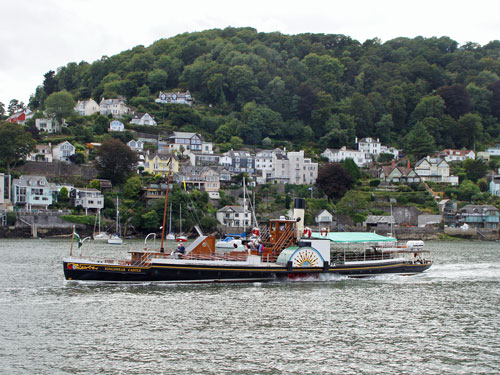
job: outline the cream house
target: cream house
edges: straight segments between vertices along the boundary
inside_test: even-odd
[[[163,176],[167,176],[169,172],[170,168],[170,162],[172,159],[172,173],[177,173],[179,170],[179,161],[175,157],[171,157],[170,153],[146,153],[144,163],[144,171],[153,174],[159,174]]]
[[[86,100],[78,101],[75,107],[74,108],[75,112],[82,116],[89,116],[100,111],[100,107],[99,104],[92,99],[90,99]]]
[[[105,99],[103,98],[99,104],[100,110],[99,108],[100,114],[106,116],[110,114],[114,117],[121,117],[129,113],[130,109],[125,105],[125,99],[120,98],[110,99]]]
[[[414,170],[423,181],[431,181],[443,183],[449,183],[453,185],[458,185],[459,181],[458,176],[454,176],[450,175],[450,167],[448,163],[443,159],[437,157],[433,157],[427,156],[416,163]]]

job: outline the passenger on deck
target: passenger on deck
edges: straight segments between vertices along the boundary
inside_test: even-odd
[[[259,254],[262,254],[264,249],[264,248],[263,244],[259,241],[257,242],[258,246],[258,250]]]
[[[183,257],[185,253],[185,248],[183,244],[181,243],[179,243],[177,247],[177,248],[176,252],[181,255],[179,256],[182,257]]]

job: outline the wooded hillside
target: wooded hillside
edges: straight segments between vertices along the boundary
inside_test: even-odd
[[[183,34],[156,42],[148,47],[140,46],[94,62],[71,63],[47,74],[29,104],[34,109],[43,109],[45,98],[53,92],[68,90],[76,100],[80,99],[125,96],[132,108],[155,116],[159,124],[170,130],[199,131],[209,140],[224,144],[239,136],[246,145],[263,145],[293,143],[296,147],[337,148],[344,145],[353,146],[354,137],[377,136],[383,143],[401,148],[413,155],[443,148],[480,148],[500,140],[500,41],[494,41],[484,46],[471,43],[461,46],[449,38],[398,38],[382,43],[377,38],[361,43],[345,35],[260,33],[251,28],[226,28]],[[160,91],[181,91],[189,89],[196,101],[196,106],[163,105],[153,102]]]

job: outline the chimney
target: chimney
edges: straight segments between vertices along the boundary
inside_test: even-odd
[[[297,220],[296,227],[297,232],[297,236],[299,239],[302,235],[304,229],[305,207],[305,199],[301,198],[295,198],[294,202],[293,219]]]
[[[392,163],[392,168],[396,167],[395,166],[395,161],[393,158]]]
[[[407,168],[410,169],[411,169],[411,164],[409,159],[407,162]]]

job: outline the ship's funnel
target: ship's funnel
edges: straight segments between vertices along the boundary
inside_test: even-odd
[[[302,236],[304,228],[305,208],[305,199],[301,198],[295,198],[294,203],[293,218],[297,221],[296,223],[297,237],[299,238]]]

